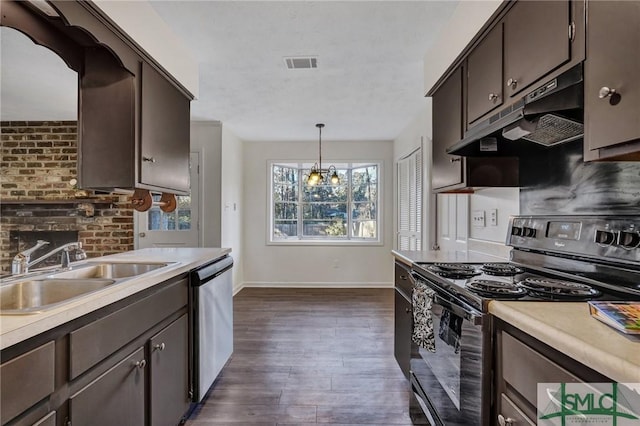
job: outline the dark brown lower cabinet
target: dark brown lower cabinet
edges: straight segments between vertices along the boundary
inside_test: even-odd
[[[185,274],[168,280],[149,289],[2,351],[0,409],[1,425],[21,426],[104,425],[151,426],[178,425],[189,408],[189,362],[188,279]]]
[[[395,292],[395,313],[394,336],[394,354],[397,362],[405,376],[409,378],[411,350],[412,318],[412,306],[410,301],[396,289]]]
[[[111,426],[116,425],[145,426],[145,386],[146,364],[144,348],[140,348],[75,394],[69,398],[71,425]]]
[[[188,326],[187,315],[185,314],[151,338],[149,342],[150,394],[151,415],[150,424],[154,426],[175,426],[177,422],[189,408],[188,355],[184,349],[188,346]]]
[[[531,425],[537,424],[537,388],[539,383],[581,383],[585,382],[600,383],[610,383],[611,379],[606,377],[516,328],[496,318],[495,322],[494,337],[496,343],[494,355],[495,386],[493,418],[492,424]]]

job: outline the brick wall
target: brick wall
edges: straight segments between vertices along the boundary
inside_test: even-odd
[[[0,267],[3,273],[9,271],[11,259],[16,254],[9,251],[9,235],[11,230],[28,231],[77,231],[89,258],[126,251],[133,249],[133,211],[126,196],[114,194],[96,194],[91,191],[80,191],[69,182],[77,177],[77,123],[73,121],[54,122],[12,121],[0,123],[1,137],[1,178],[0,192],[1,212],[0,249],[2,253]]]

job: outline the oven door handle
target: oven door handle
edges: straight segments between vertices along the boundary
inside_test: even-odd
[[[471,307],[459,301],[453,303],[443,298],[436,293],[433,298],[434,303],[437,304],[459,316],[471,322],[475,325],[482,325],[482,314]]]

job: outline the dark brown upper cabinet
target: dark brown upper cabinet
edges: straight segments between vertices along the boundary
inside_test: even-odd
[[[432,191],[437,192],[469,192],[482,187],[509,187],[518,186],[519,180],[518,159],[510,157],[467,157],[453,156],[446,153],[446,149],[460,140],[462,135],[463,119],[463,67],[455,70],[433,94],[433,124],[432,161]]]
[[[511,97],[516,95],[555,69],[568,62],[572,59],[571,50],[571,43],[576,24],[572,24],[570,12],[571,2],[567,0],[561,1],[526,1],[522,0],[516,2],[508,12],[504,20],[504,85],[507,96]]]
[[[467,61],[467,124],[472,123],[479,118],[503,104],[503,61],[502,57],[503,43],[502,24],[498,24],[491,31],[469,55]]]
[[[452,156],[446,153],[447,148],[460,140],[462,135],[462,68],[457,68],[433,95],[433,122],[432,185],[432,189],[437,190],[454,186],[462,183],[462,163],[464,159],[458,156]]]
[[[78,114],[79,143],[78,170],[78,183],[81,188],[109,191],[142,189],[184,195],[189,194],[189,158],[190,142],[189,127],[191,94],[99,9],[92,2],[53,0],[49,2],[57,12],[58,16],[47,16],[25,2],[4,0],[0,24],[14,28],[24,33],[37,43],[53,50],[79,75]]]
[[[638,55],[640,43],[640,1],[622,1],[610,2],[590,1],[588,5],[587,48],[585,66],[585,160],[611,159],[630,160],[640,160],[640,56]]]

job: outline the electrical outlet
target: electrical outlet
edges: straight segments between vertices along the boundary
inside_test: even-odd
[[[483,210],[474,210],[472,214],[472,225],[475,227],[485,227],[485,211]]]
[[[491,209],[489,212],[489,225],[492,226],[497,226],[498,218],[497,219],[498,214],[498,210],[496,209]]]

